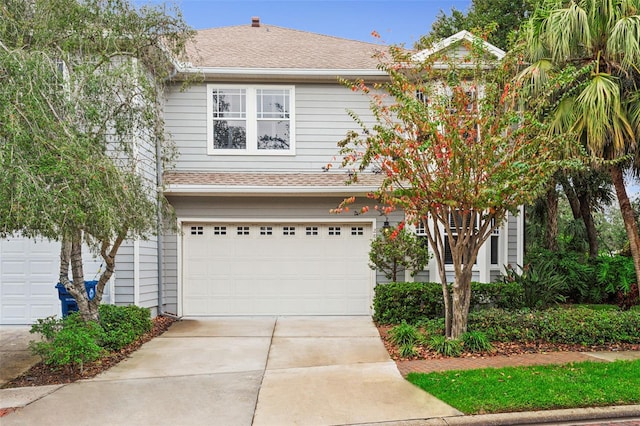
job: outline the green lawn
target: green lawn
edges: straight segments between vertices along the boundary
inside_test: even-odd
[[[632,404],[640,404],[640,360],[633,361],[617,361],[612,363],[596,362],[586,362],[557,365],[525,367],[512,367],[497,369],[486,369],[423,374],[419,373],[410,373],[406,379],[424,390],[466,414],[472,414],[572,408]]]

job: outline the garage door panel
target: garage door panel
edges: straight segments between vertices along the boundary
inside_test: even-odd
[[[368,250],[371,238],[371,225],[349,224],[245,224],[186,224],[183,245],[183,310],[185,315],[304,314],[369,314],[372,286],[372,274],[368,267]],[[188,231],[195,227],[202,232],[194,234]]]

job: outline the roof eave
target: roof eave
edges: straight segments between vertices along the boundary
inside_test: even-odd
[[[177,76],[198,76],[208,79],[249,79],[272,80],[311,79],[330,80],[334,81],[338,77],[352,78],[357,77],[382,79],[388,76],[384,71],[373,69],[315,69],[293,68],[239,68],[217,67],[205,67],[189,66],[187,67],[177,67]]]
[[[328,186],[265,186],[243,185],[225,186],[197,184],[170,184],[165,187],[164,192],[166,195],[197,196],[265,196],[273,195],[286,196],[298,196],[302,195],[311,196],[348,196],[356,194],[366,194],[380,189],[374,186],[367,186],[345,185],[344,187]]]
[[[481,40],[484,48],[487,52],[495,56],[499,61],[507,54],[503,50],[474,35],[468,31],[463,30],[435,44],[432,48],[423,50],[413,55],[412,59],[419,62],[422,61],[436,53],[445,50],[453,44],[459,41],[464,40],[470,41]]]

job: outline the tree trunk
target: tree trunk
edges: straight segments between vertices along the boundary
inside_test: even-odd
[[[568,180],[566,176],[562,174],[559,180],[560,180],[565,194],[569,203],[572,213],[574,219],[578,219],[582,217],[581,216],[580,202],[574,188]]]
[[[573,186],[564,175],[559,178],[570,205],[574,219],[580,219],[584,223],[586,231],[589,248],[589,255],[591,259],[597,257],[599,248],[598,241],[597,230],[593,219],[591,198],[590,193],[591,189],[589,180],[582,174],[579,173],[574,176]]]
[[[445,319],[445,336],[450,336],[452,327],[452,306],[450,294],[449,289],[447,283],[446,273],[444,264],[439,265],[439,273],[441,281],[442,287],[443,296],[445,312],[444,311]]]
[[[464,265],[462,273],[456,276],[456,280],[453,286],[452,298],[453,318],[451,329],[451,333],[447,337],[454,339],[458,339],[461,335],[467,331],[468,316],[471,297],[471,266]]]
[[[597,230],[593,218],[591,206],[591,198],[587,191],[582,191],[578,194],[580,205],[580,213],[585,226],[589,245],[589,257],[593,259],[597,257],[599,249]]]
[[[547,215],[546,238],[546,248],[551,251],[558,252],[558,195],[555,186],[555,182],[548,190],[546,196]]]
[[[74,230],[71,234],[64,237],[61,245],[60,266],[60,272],[59,279],[67,291],[75,300],[81,317],[86,321],[99,321],[97,305],[89,300],[84,282],[84,276],[82,254],[82,231],[78,230]],[[72,281],[69,280],[69,265],[71,268]]]
[[[610,171],[612,179],[616,192],[619,203],[621,213],[629,241],[632,256],[636,273],[636,282],[640,284],[640,236],[638,233],[638,225],[635,219],[634,212],[628,197],[624,181],[623,170],[621,167],[616,165],[611,167]]]

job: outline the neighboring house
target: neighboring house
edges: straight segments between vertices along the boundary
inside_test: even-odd
[[[166,130],[175,142],[178,154],[174,168],[163,173],[166,196],[175,209],[180,233],[128,244],[118,256],[115,278],[111,281],[110,300],[121,305],[132,303],[181,316],[220,315],[321,315],[370,314],[375,283],[383,277],[368,268],[370,243],[387,219],[393,224],[403,219],[400,211],[388,217],[375,214],[330,213],[346,196],[359,196],[360,203],[366,202],[365,194],[378,188],[378,175],[363,175],[358,185],[345,186],[346,170],[322,170],[338,153],[337,143],[356,125],[347,113],[349,109],[370,120],[369,99],[340,85],[337,78],[379,80],[385,79],[372,55],[379,45],[265,25],[254,18],[252,24],[199,31],[189,51],[189,63],[179,64],[164,102]],[[38,278],[32,272],[40,258],[57,266],[57,244],[47,253],[31,255],[22,270],[22,287],[16,262],[21,253],[6,261],[7,252],[22,252],[23,263],[27,258],[24,239],[0,243],[0,323],[29,323],[40,317],[60,312],[55,287],[57,268]],[[480,252],[474,280],[487,282],[493,280],[505,264],[522,264],[522,217],[512,217]],[[434,262],[416,276],[415,280],[437,280],[437,270]],[[472,35],[464,33],[442,43],[438,49],[462,49],[455,40]],[[499,50],[488,44],[488,53],[500,55]],[[36,296],[30,288],[49,289]],[[185,90],[181,83],[186,79],[194,80]]]

